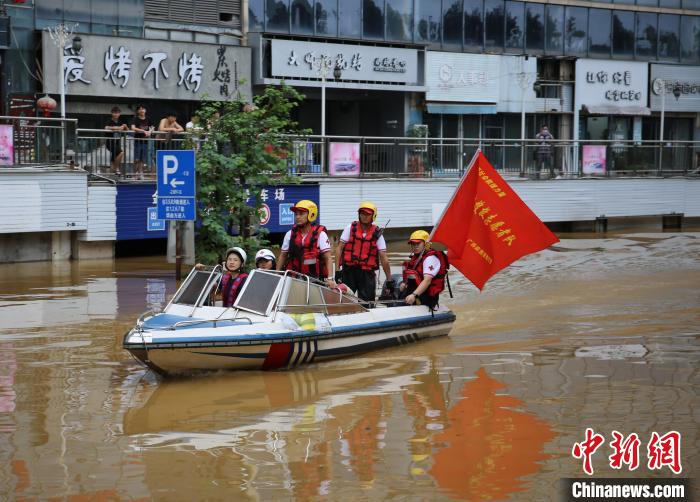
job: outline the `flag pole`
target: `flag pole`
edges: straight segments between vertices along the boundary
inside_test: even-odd
[[[438,220],[434,226],[429,236],[429,240],[432,241],[432,237],[440,224],[445,213],[450,206],[461,186],[465,181],[475,162],[481,152],[481,148],[478,147],[469,164],[460,182],[454,191],[450,199],[444,208]]]

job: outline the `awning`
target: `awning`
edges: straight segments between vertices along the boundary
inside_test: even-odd
[[[605,115],[619,115],[642,116],[646,116],[651,115],[651,111],[648,107],[638,106],[626,106],[626,107],[611,105],[583,105],[583,109],[590,114]]]
[[[427,102],[427,107],[428,113],[441,114],[473,114],[477,115],[482,114],[497,114],[496,104],[458,104],[436,103]]]

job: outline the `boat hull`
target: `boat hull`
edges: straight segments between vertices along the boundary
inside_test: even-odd
[[[165,376],[185,374],[201,371],[232,370],[268,370],[289,369],[318,362],[360,354],[379,349],[398,346],[448,334],[456,318],[450,311],[399,326],[389,326],[324,333],[314,332],[301,332],[270,340],[257,340],[253,337],[235,340],[210,339],[175,343],[140,343],[133,331],[126,335],[124,346],[134,357],[158,373]]]

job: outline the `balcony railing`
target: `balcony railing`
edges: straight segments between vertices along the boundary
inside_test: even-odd
[[[77,127],[77,119],[67,119],[34,117],[0,116],[0,166],[21,166],[32,167],[53,166],[70,162],[66,155],[70,151],[75,140]]]
[[[543,143],[537,140],[452,138],[322,136],[292,137],[292,152],[286,154],[290,173],[306,177],[349,176],[364,178],[382,177],[401,178],[446,178],[462,176],[475,152],[480,148],[497,170],[504,176],[530,179],[639,176],[695,176],[699,175],[700,142],[684,141],[650,141],[625,141],[613,140],[589,141],[553,140]],[[14,145],[13,165],[46,165],[52,163],[71,162],[92,173],[116,177],[114,171],[120,171],[122,180],[141,179],[134,166],[137,141],[143,143],[144,177],[154,179],[156,151],[190,148],[207,139],[183,134],[155,133],[151,138],[135,139],[130,132],[114,133],[99,129],[75,129],[75,121],[65,120],[65,128],[50,119],[12,117]],[[339,158],[338,150],[343,148],[353,155]],[[118,152],[123,152],[118,165],[111,165]],[[60,147],[62,140],[65,145],[63,156]]]

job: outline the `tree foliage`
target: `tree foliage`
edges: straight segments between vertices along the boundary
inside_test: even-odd
[[[267,244],[265,228],[256,228],[259,212],[263,202],[257,195],[264,186],[294,183],[298,180],[288,174],[288,154],[291,155],[293,145],[292,136],[306,134],[291,117],[291,113],[304,97],[289,85],[277,87],[268,86],[262,94],[254,97],[252,105],[239,99],[223,102],[205,101],[197,113],[201,127],[192,138],[198,148],[196,161],[198,214],[200,225],[197,230],[196,245],[197,261],[204,263],[217,263],[229,246],[242,246],[249,255]],[[232,229],[237,231],[237,237],[229,234]]]

